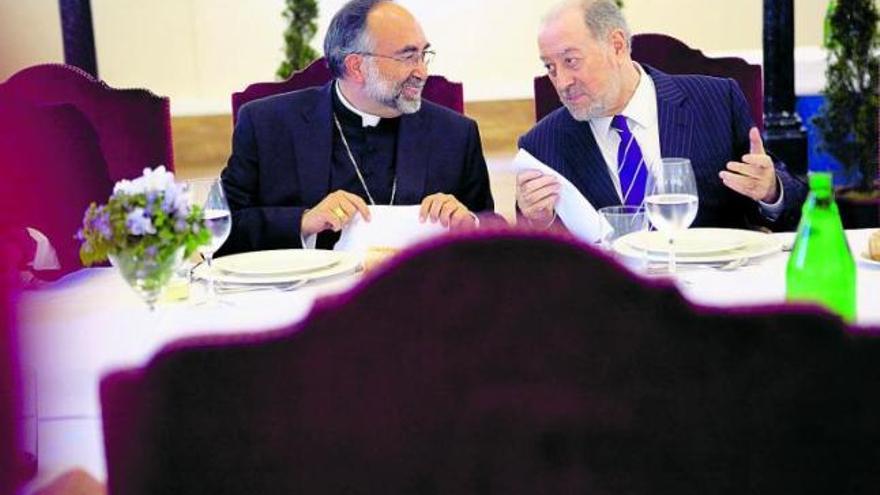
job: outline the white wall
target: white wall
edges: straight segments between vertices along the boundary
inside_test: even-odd
[[[63,62],[63,49],[58,4],[58,0],[0,0],[0,81],[3,81],[22,68],[38,63],[53,62]]]
[[[147,87],[159,94],[171,96],[175,114],[228,113],[230,93],[243,88],[250,82],[271,80],[282,57],[283,0],[92,0],[100,77],[115,87]],[[464,82],[466,100],[530,98],[532,77],[540,72],[535,36],[541,14],[557,0],[399,0],[419,18],[428,37],[439,54],[431,70]],[[634,32],[657,31],[667,32],[709,53],[736,52],[760,63],[763,0],[626,0],[626,12]],[[56,0],[0,0],[0,81],[19,68],[43,61],[61,61],[62,53]],[[815,48],[820,44],[822,21],[828,0],[796,0],[796,45]],[[312,44],[319,50],[327,24],[344,0],[322,0],[320,4],[319,32]],[[813,64],[806,72],[821,76],[822,52],[807,49]],[[6,57],[7,46],[12,46],[15,55]],[[808,86],[811,91],[818,83],[812,80]],[[804,78],[798,73],[799,90]]]

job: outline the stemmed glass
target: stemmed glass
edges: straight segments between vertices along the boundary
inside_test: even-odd
[[[698,209],[698,195],[694,173],[690,160],[685,158],[663,158],[659,164],[649,168],[646,184],[645,195],[645,206],[648,217],[652,225],[667,236],[669,244],[668,257],[668,271],[671,275],[676,273],[675,247],[674,243],[676,235],[690,226],[696,216]]]
[[[212,269],[212,261],[213,255],[228,238],[231,228],[231,213],[222,186],[221,178],[193,180],[187,182],[193,203],[202,206],[206,225],[211,234],[212,238],[210,243],[198,249],[207,264],[206,276],[208,288],[207,303],[211,304],[216,302],[216,294]]]

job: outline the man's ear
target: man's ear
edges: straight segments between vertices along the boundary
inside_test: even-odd
[[[363,65],[364,61],[364,57],[357,54],[348,54],[344,60],[345,74],[345,78],[357,83],[363,83],[365,79],[364,69]]]
[[[620,29],[614,29],[609,35],[609,43],[616,57],[624,54],[629,53],[629,48],[625,33]]]

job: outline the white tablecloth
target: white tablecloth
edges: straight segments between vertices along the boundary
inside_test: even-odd
[[[99,378],[109,370],[142,365],[166,343],[183,337],[214,333],[268,330],[295,323],[306,315],[318,295],[338,292],[351,286],[357,279],[352,277],[292,292],[262,292],[227,296],[235,305],[206,307],[183,303],[163,305],[153,314],[110,268],[85,269],[69,276],[47,289],[26,294],[19,306],[25,378],[35,384],[35,400],[27,402],[36,410],[40,472],[32,486],[37,486],[59,473],[79,465],[100,479],[105,477],[98,391]],[[776,253],[730,272],[704,267],[683,267],[679,287],[690,300],[699,304],[724,307],[783,302],[785,291],[784,270],[789,253]],[[880,269],[876,265],[858,263],[858,323],[880,326]],[[848,231],[851,248],[855,255],[866,250],[869,230]],[[792,234],[777,234],[789,244]]]

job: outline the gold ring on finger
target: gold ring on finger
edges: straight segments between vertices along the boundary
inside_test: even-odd
[[[345,220],[347,216],[345,212],[341,207],[337,206],[331,210],[331,214],[332,212],[340,221]]]

